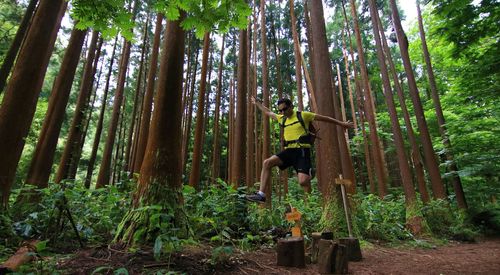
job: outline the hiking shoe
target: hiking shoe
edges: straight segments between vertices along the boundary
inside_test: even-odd
[[[245,196],[246,200],[253,202],[262,203],[264,203],[266,200],[267,199],[263,196],[257,193],[249,195],[247,195]]]

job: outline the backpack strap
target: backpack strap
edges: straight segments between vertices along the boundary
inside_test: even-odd
[[[306,128],[305,123],[302,117],[301,111],[298,111],[296,112],[298,120],[304,129],[307,135],[308,133],[309,135],[309,130]]]

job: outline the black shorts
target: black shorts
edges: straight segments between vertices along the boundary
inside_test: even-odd
[[[277,154],[277,155],[283,163],[283,164],[278,167],[283,170],[291,166],[293,166],[297,173],[302,173],[309,174],[310,172],[311,165],[310,148],[288,148],[283,151]]]

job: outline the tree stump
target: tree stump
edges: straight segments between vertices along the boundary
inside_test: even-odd
[[[332,257],[335,261],[333,272],[335,274],[347,274],[348,272],[348,257],[347,246],[346,246],[342,244],[336,244],[334,248],[334,256]]]
[[[347,237],[349,238],[341,238],[339,239],[339,243],[346,246],[347,248],[348,261],[361,261],[362,257],[359,241],[357,238]]]
[[[318,262],[318,272],[324,274],[328,274],[332,273],[333,269],[334,261],[332,261],[332,256],[335,243],[331,240],[327,240],[321,239],[319,241],[319,250],[317,264]]]
[[[345,245],[339,244],[331,240],[325,240],[321,239],[319,242],[318,268],[318,272],[322,274],[344,274],[348,273],[348,261],[347,248]]]
[[[311,252],[311,263],[317,263],[318,259],[319,246],[319,242],[321,238],[321,233],[317,232],[313,232],[315,233],[312,233],[312,237]]]
[[[305,267],[305,258],[304,239],[301,237],[291,237],[293,238],[280,239],[278,240],[277,249],[277,266],[296,267]]]

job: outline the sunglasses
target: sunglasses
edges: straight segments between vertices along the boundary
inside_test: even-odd
[[[289,109],[289,106],[287,106],[281,109],[279,109],[277,110],[281,113],[284,112]]]

